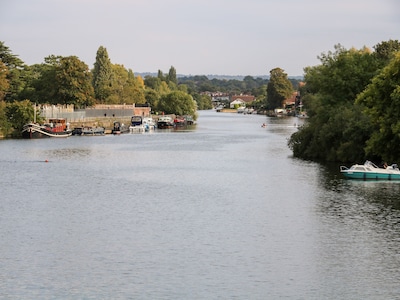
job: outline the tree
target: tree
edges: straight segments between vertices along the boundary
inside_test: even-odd
[[[370,117],[364,114],[361,103],[355,103],[356,96],[365,89],[380,68],[375,56],[365,47],[359,50],[353,49],[347,50],[338,44],[333,52],[319,56],[322,64],[314,67],[305,67],[305,83],[302,99],[306,106],[309,117],[307,125],[291,136],[288,145],[292,149],[294,156],[314,160],[351,162],[364,160],[366,156],[364,149],[365,145],[373,130]]]
[[[92,83],[91,85],[92,79],[91,74],[87,65],[75,56],[61,57],[59,66],[56,69],[56,73],[55,75],[58,88],[56,96],[58,104],[73,104],[79,108],[94,105],[94,93]]]
[[[0,60],[0,102],[5,99],[5,95],[9,88],[9,81],[7,77],[8,75],[8,69],[6,65]]]
[[[59,84],[56,78],[56,72],[60,67],[60,63],[62,56],[51,55],[44,58],[45,62],[41,64],[37,64],[30,67],[32,74],[31,78],[32,80],[31,85],[34,91],[30,96],[31,101],[38,103],[58,104],[59,99],[58,96]]]
[[[127,70],[123,65],[114,64],[116,65],[112,65],[113,77],[110,92],[110,96],[106,99],[106,103],[121,104],[131,104],[136,103],[141,104],[145,103],[145,95],[143,81],[135,77],[133,72],[131,69]]]
[[[166,79],[166,80],[169,84],[170,82],[175,84],[176,85],[178,84],[177,79],[177,75],[176,70],[172,65],[169,70],[169,72]]]
[[[12,103],[7,103],[5,110],[5,114],[9,123],[15,130],[15,136],[20,136],[23,126],[28,123],[34,120],[35,111],[32,104],[29,100],[25,100],[21,101],[15,101]],[[37,121],[40,117],[38,111],[36,113]]]
[[[370,116],[375,128],[375,129],[367,143],[366,151],[368,155],[380,156],[384,161],[400,161],[400,150],[398,146],[400,143],[400,58],[400,52],[397,52],[390,61],[390,63],[373,79],[371,84],[357,97],[357,103],[362,104],[366,106],[366,114]]]
[[[18,95],[21,90],[23,90],[25,83],[23,79],[23,71],[22,71],[25,66],[22,60],[18,58],[18,56],[13,54],[9,48],[10,47],[5,46],[4,42],[0,42],[0,61],[7,67],[8,71],[6,77],[7,82],[8,80],[8,88],[3,98],[8,102],[18,99]]]
[[[276,108],[282,107],[283,101],[291,96],[293,92],[293,87],[291,83],[287,78],[287,74],[283,72],[283,70],[279,68],[276,68],[270,71],[270,80],[267,86],[267,109],[272,110]]]
[[[24,64],[22,60],[18,58],[18,56],[13,54],[9,47],[5,46],[4,42],[1,42],[0,40],[0,59],[7,67],[10,70],[23,67]]]
[[[197,93],[193,95],[193,97],[197,104],[197,108],[200,110],[204,110],[213,108],[212,104],[211,97],[207,95],[203,94],[199,94]]]
[[[93,85],[95,97],[100,103],[105,103],[106,99],[110,96],[111,92],[112,77],[113,75],[112,65],[107,52],[106,47],[100,46],[97,52],[96,56],[96,60],[94,64],[94,68],[92,72],[93,78]]]
[[[158,106],[158,110],[168,114],[184,115],[188,115],[195,116],[196,114],[196,103],[191,96],[184,92],[180,91],[173,91],[161,97]]]

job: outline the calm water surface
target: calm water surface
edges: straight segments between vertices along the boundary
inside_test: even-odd
[[[189,131],[160,131],[150,134],[32,140],[0,140],[0,298],[9,299],[394,299],[400,295],[400,183],[345,181],[338,172],[339,166],[328,167],[292,158],[287,139],[300,121],[295,118],[281,119],[268,119],[264,116],[215,113],[215,111],[200,112],[197,128]],[[260,128],[263,121],[268,123],[267,128]]]

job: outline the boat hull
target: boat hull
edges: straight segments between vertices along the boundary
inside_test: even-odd
[[[47,130],[46,128],[35,124],[28,124],[26,125],[25,125],[21,133],[23,138],[30,139],[36,139],[53,137],[58,138],[63,138],[68,137],[72,135],[72,131],[57,131],[59,132]]]
[[[400,180],[400,174],[386,174],[378,173],[358,172],[342,172],[342,173],[346,178],[350,179],[369,180]]]
[[[385,165],[385,167],[381,168],[369,161],[365,161],[364,165],[357,165],[359,164],[354,165],[349,168],[342,166],[340,167],[340,171],[345,177],[349,179],[372,180],[400,180],[400,171],[396,163],[390,166]]]

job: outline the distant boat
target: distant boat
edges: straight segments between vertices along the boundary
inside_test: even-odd
[[[59,138],[68,137],[72,135],[72,131],[69,129],[65,119],[58,118],[56,119],[49,119],[48,123],[42,125],[32,122],[24,125],[21,133],[23,138],[34,139],[40,138],[51,137]]]
[[[111,132],[112,134],[117,135],[124,133],[128,133],[129,131],[129,127],[128,127],[122,123],[118,121],[115,121],[113,124],[113,128]]]
[[[157,128],[160,129],[173,128],[174,124],[172,117],[168,116],[160,116],[157,122]]]
[[[131,124],[129,127],[130,134],[131,133],[141,133],[145,132],[145,128],[143,122],[143,117],[141,116],[139,116],[135,115],[137,116],[132,116],[131,120]]]
[[[81,135],[79,136],[88,135],[104,135],[105,133],[105,128],[103,127],[98,127],[85,126],[81,127],[75,127],[72,131],[72,135]]]
[[[144,117],[143,120],[143,124],[146,132],[155,130],[156,126],[156,124],[152,117]]]
[[[340,172],[347,178],[351,179],[374,180],[400,180],[400,171],[397,164],[393,164],[384,168],[380,168],[370,161],[367,160],[362,166],[357,164],[353,165],[349,168],[344,166],[340,166]]]

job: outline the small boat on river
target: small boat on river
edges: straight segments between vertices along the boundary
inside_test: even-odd
[[[98,127],[85,126],[81,127],[75,127],[72,131],[72,135],[79,135],[77,136],[89,135],[93,136],[94,135],[104,135],[105,133],[105,128],[103,127]]]
[[[143,124],[146,132],[153,131],[156,129],[156,124],[152,117],[144,117],[143,120]]]
[[[353,165],[349,168],[344,166],[340,166],[340,171],[346,178],[351,179],[374,180],[400,180],[400,171],[397,165],[398,164],[394,164],[380,168],[370,161],[367,160],[362,166],[357,164]]]
[[[23,138],[34,139],[38,138],[53,137],[59,138],[68,137],[72,135],[72,131],[70,130],[68,125],[65,119],[61,118],[55,119],[49,119],[48,123],[41,125],[33,122],[28,124],[24,125],[21,133]]]
[[[172,118],[173,117],[167,116],[160,116],[157,122],[157,128],[160,129],[173,128],[174,126],[174,122]]]
[[[128,127],[122,123],[118,121],[115,121],[113,124],[113,128],[111,132],[112,134],[117,135],[124,133],[128,133],[129,131],[129,127]]]
[[[142,133],[146,130],[145,129],[143,122],[143,118],[142,116],[134,115],[136,116],[132,116],[131,120],[131,124],[129,127],[130,134],[131,133]]]

